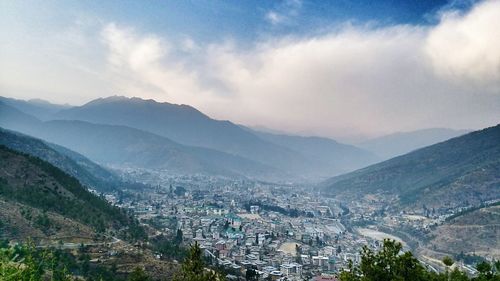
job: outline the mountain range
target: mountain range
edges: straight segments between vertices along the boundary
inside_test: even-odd
[[[0,128],[0,145],[3,145],[13,150],[36,157],[46,161],[62,170],[68,174],[78,179],[80,183],[90,188],[100,191],[107,191],[116,190],[119,186],[122,188],[128,184],[123,183],[119,177],[113,173],[91,161],[82,155],[58,145],[47,143],[39,139],[11,131]]]
[[[134,235],[130,231],[138,227],[134,220],[127,215],[122,210],[112,206],[103,199],[91,193],[75,178],[67,174],[58,168],[39,158],[24,154],[0,145],[0,197],[0,230],[1,236],[20,240],[29,237],[37,239],[56,239],[63,236],[84,237],[91,239],[95,233],[102,233],[110,229],[116,230],[127,229],[123,234],[128,237]]]
[[[306,138],[284,135],[274,136],[245,128],[227,121],[214,120],[190,106],[156,102],[152,100],[120,97],[114,97],[96,99],[80,107],[63,108],[48,117],[44,114],[45,123],[31,113],[32,108],[17,100],[4,99],[2,107],[0,124],[9,129],[16,130],[69,148],[80,153],[94,161],[106,164],[129,164],[140,167],[170,170],[174,173],[201,173],[248,177],[269,180],[315,180],[353,170],[375,162],[378,158],[371,153],[353,146],[341,144],[333,140],[322,138]]]
[[[343,144],[329,138],[317,137],[309,137],[270,133],[258,131],[253,131],[256,135],[262,139],[298,152],[309,159],[314,159],[314,169],[321,175],[333,175],[350,171],[378,162],[381,159],[369,151],[351,145]]]
[[[185,105],[178,105],[134,98],[116,97],[117,96],[92,101],[82,106],[63,110],[54,115],[54,119],[67,120],[78,120],[101,124],[126,126],[159,135],[181,144],[212,149],[245,158],[291,174],[299,174],[303,177],[318,177],[317,161],[287,147],[263,139],[252,132],[228,121],[215,120],[211,118],[192,107]],[[341,173],[344,169],[334,170],[334,174]],[[321,174],[325,176],[331,174],[332,169],[326,173]]]
[[[374,153],[382,159],[385,160],[401,155],[405,154],[414,150],[438,143],[470,132],[470,130],[456,130],[445,128],[428,128],[430,129],[425,129],[408,132],[401,132],[395,133],[372,139],[370,139],[358,144],[358,146]]]
[[[41,120],[46,120],[51,119],[52,115],[64,109],[70,108],[72,106],[64,105],[54,104],[44,100],[38,99],[32,99],[27,101],[18,99],[8,98],[0,96],[0,101],[15,108],[31,115]]]
[[[323,183],[320,187],[323,193],[350,197],[371,194],[397,195],[401,206],[411,206],[446,207],[452,208],[460,205],[477,204],[500,197],[500,125],[477,131],[417,150],[412,152],[356,171],[332,178]]]
[[[264,174],[280,175],[280,171],[240,157],[210,149],[184,146],[168,139],[151,133],[123,126],[102,125],[81,121],[74,121],[56,120],[43,122],[14,108],[0,103],[0,126],[13,130],[18,130],[23,133],[40,138],[49,142],[58,144],[77,152],[94,161],[105,164],[156,169],[160,169],[182,174],[199,173],[204,173],[231,176],[252,176],[266,178]]]
[[[81,106],[70,107],[56,105],[40,101],[24,101],[5,98],[0,99],[0,126],[40,138],[44,140],[70,149],[100,164],[159,169],[176,174],[197,174],[218,175],[276,181],[319,181],[373,164],[392,155],[406,153],[421,146],[437,142],[465,132],[442,129],[423,130],[418,132],[389,136],[365,142],[358,147],[341,143],[329,138],[299,136],[267,132],[238,125],[228,121],[214,120],[191,106],[157,102],[153,100],[115,96],[106,98],[99,98]]]

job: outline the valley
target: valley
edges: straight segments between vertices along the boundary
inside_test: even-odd
[[[78,260],[68,265],[74,273],[92,279],[100,274],[111,280],[126,280],[138,268],[156,280],[171,279],[179,269],[190,245],[198,244],[211,267],[223,272],[227,279],[245,278],[247,272],[255,271],[261,279],[283,278],[307,280],[320,276],[337,276],[353,263],[357,265],[362,261],[361,249],[365,246],[376,251],[385,248],[385,239],[400,241],[403,251],[411,251],[425,269],[431,272],[445,272],[448,267],[441,262],[446,256],[455,259],[454,267],[472,276],[479,274],[474,265],[481,261],[491,262],[500,259],[499,223],[500,181],[500,125],[473,132],[421,148],[381,162],[374,152],[325,138],[266,133],[211,119],[190,107],[158,103],[148,100],[111,97],[91,102],[79,108],[59,108],[50,112],[37,111],[23,103],[3,99],[0,103],[1,186],[0,199],[0,238],[13,244],[34,241],[38,248],[64,252]],[[195,121],[213,128],[198,134],[183,127],[164,127],[151,121],[155,118],[168,119],[175,114],[178,123]],[[126,112],[146,110],[142,121],[125,118]],[[201,139],[213,140],[200,147]]]

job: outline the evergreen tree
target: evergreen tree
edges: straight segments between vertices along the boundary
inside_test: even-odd
[[[183,233],[181,229],[177,229],[175,240],[176,243],[178,244],[182,243],[183,239]]]
[[[258,275],[256,271],[252,268],[246,270],[245,279],[248,281],[257,281],[258,279]]]
[[[150,281],[151,279],[145,272],[142,268],[136,267],[132,273],[130,275],[128,279],[130,281]]]
[[[220,281],[225,279],[214,271],[210,269],[205,269],[205,264],[203,260],[203,251],[197,242],[189,249],[187,256],[182,264],[181,268],[174,278],[174,281]]]
[[[402,245],[396,241],[386,239],[383,243],[383,247],[379,252],[375,252],[367,247],[363,247],[362,254],[361,263],[358,267],[349,262],[349,271],[343,271],[340,275],[340,281],[383,281],[402,280],[413,281],[436,280],[446,280],[433,275],[427,271],[413,255],[409,252],[401,253]]]

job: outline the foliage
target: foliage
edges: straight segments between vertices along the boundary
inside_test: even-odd
[[[399,203],[393,207],[420,206],[424,204],[438,206],[441,199],[445,198],[449,204],[458,204],[467,200],[474,201],[484,201],[498,197],[498,189],[494,190],[490,187],[497,186],[500,181],[500,125],[474,132],[420,149],[350,173],[335,177],[325,183],[323,189],[326,194],[345,195],[353,194],[380,193],[395,195],[399,197]],[[467,192],[467,186],[474,186],[474,192]],[[456,190],[462,190],[459,192],[452,192]]]
[[[444,257],[442,261],[444,265],[448,266],[448,267],[453,265],[454,263],[453,259],[447,256],[445,257]]]
[[[31,243],[27,243],[26,245],[8,246],[8,244],[2,242],[0,246],[0,280],[5,281],[40,281],[45,280],[58,281],[81,280],[74,277],[79,275],[89,281],[99,281],[103,280],[110,281],[115,281],[124,280],[119,278],[109,269],[103,266],[96,265],[90,266],[89,262],[90,257],[82,252],[78,258],[68,252],[57,249],[38,249]]]
[[[182,235],[182,232],[177,232],[177,235],[174,237],[167,237],[162,235],[157,237],[152,240],[152,250],[161,254],[162,259],[166,259],[168,260],[172,259],[181,260],[185,258],[187,254],[186,249],[181,245],[182,240],[181,236],[179,240],[179,235]]]
[[[225,279],[213,270],[205,268],[205,263],[203,259],[203,251],[200,247],[197,242],[189,249],[189,250],[180,270],[174,278],[174,281],[220,281]]]
[[[36,218],[35,224],[46,232],[50,226],[50,220],[45,212],[53,212],[91,226],[98,232],[103,232],[109,227],[119,228],[127,226],[122,238],[130,240],[144,239],[146,235],[144,230],[135,219],[117,207],[112,206],[104,199],[91,193],[75,178],[67,174],[58,168],[41,159],[20,153],[0,145],[0,153],[2,157],[1,165],[7,165],[11,162],[21,160],[24,167],[15,171],[24,177],[28,177],[29,173],[37,174],[44,179],[35,184],[28,184],[10,183],[5,179],[0,179],[0,196],[8,200],[20,202],[43,211],[44,214]],[[32,215],[25,212],[25,218]],[[68,192],[61,192],[60,187]]]
[[[145,272],[142,268],[136,267],[132,273],[130,275],[128,279],[128,281],[150,281],[151,279]]]
[[[257,281],[258,279],[258,275],[255,269],[251,268],[246,270],[245,279],[248,281]]]
[[[401,253],[402,245],[396,241],[385,239],[381,251],[375,252],[365,246],[361,252],[362,256],[360,265],[355,265],[350,261],[348,270],[341,272],[340,277],[341,281],[403,281],[422,281],[427,280],[444,281],[448,280],[459,281],[466,281],[470,280],[479,281],[500,281],[500,276],[492,271],[492,267],[487,263],[478,264],[477,268],[479,272],[478,276],[471,279],[464,273],[455,268],[452,272],[436,273],[427,271],[417,259],[409,252]],[[453,260],[449,257],[444,259],[445,264],[449,265],[453,265]]]
[[[71,280],[70,276],[66,267],[61,261],[60,257],[56,255],[52,252],[47,250],[40,251],[36,251],[33,244],[30,243],[26,246],[19,246],[0,249],[0,280],[9,281],[16,281],[20,280],[33,281],[44,280],[44,276],[51,274],[51,280],[58,281],[64,281]]]

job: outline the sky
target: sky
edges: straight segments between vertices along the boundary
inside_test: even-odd
[[[167,102],[192,105],[213,118],[230,120],[237,123],[304,135],[326,136],[343,140],[354,140],[396,132],[435,127],[462,129],[477,129],[497,124],[500,116],[500,0],[481,1],[463,0],[446,1],[412,0],[349,1],[345,0],[319,1],[293,0],[239,1],[0,1],[0,95],[22,99],[41,98],[52,102],[80,105],[96,98],[114,95],[134,96]]]

